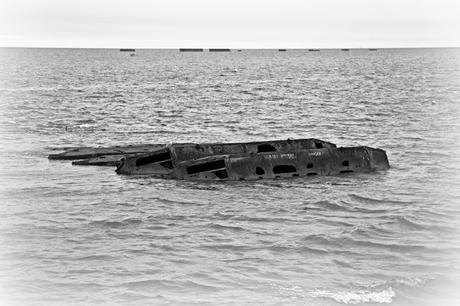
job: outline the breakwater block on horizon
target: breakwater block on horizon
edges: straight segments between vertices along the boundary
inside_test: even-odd
[[[205,50],[202,48],[180,48],[179,51],[182,52],[202,52]]]
[[[350,49],[341,49],[341,51],[350,51]]]
[[[279,52],[285,52],[288,50],[286,49],[278,49]]]
[[[308,51],[313,52],[318,52],[321,50],[319,49],[308,49]]]
[[[136,50],[135,49],[127,48],[122,48],[121,50],[120,48],[120,52],[135,52]]]
[[[232,50],[230,49],[223,49],[215,48],[211,48],[210,47],[209,52],[229,52]]]

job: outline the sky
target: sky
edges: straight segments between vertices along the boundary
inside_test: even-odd
[[[124,47],[137,48],[178,48],[182,47],[219,48],[336,48],[431,47],[460,47],[460,1],[456,0],[228,0],[35,0],[0,0],[0,47],[49,47],[116,48]]]

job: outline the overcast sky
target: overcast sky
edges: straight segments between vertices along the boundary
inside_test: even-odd
[[[460,0],[269,0],[75,0],[0,0],[0,46],[77,47],[103,47],[166,48],[189,47],[268,48],[413,47],[460,46]]]

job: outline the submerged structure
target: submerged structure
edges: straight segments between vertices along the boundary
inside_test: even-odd
[[[279,152],[284,153],[317,148],[327,148],[325,147],[336,148],[335,144],[317,139],[301,139],[293,140],[290,139],[286,140],[279,140],[260,142],[234,143],[212,143],[196,144],[192,143],[188,144],[173,144],[161,149],[145,154],[133,156],[129,156],[124,159],[116,171],[120,174],[170,174],[179,163],[209,156],[222,155],[249,154],[255,154],[267,152]]]
[[[117,174],[134,175],[147,175],[164,178],[187,180],[208,180],[215,181],[271,179],[328,175],[337,175],[345,173],[366,172],[385,170],[390,167],[385,150],[363,146],[353,147],[337,147],[334,143],[312,138],[302,139],[273,140],[267,141],[228,143],[177,143],[168,145],[162,144],[151,144],[102,148],[72,148],[62,153],[49,155],[48,159],[74,160],[73,165],[116,166]]]
[[[244,155],[229,155],[213,156],[184,162],[179,164],[176,168],[168,177],[176,179],[197,180],[251,180],[270,179],[324,175],[335,175],[343,173],[366,172],[389,169],[389,164],[385,151],[366,147],[357,147],[335,148],[328,148],[304,150],[287,153],[267,153]]]

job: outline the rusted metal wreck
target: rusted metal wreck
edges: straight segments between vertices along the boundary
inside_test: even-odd
[[[355,147],[338,147],[332,143],[317,139],[295,139],[232,143],[179,143],[167,145],[161,144],[153,144],[99,148],[72,148],[62,153],[49,155],[50,159],[74,160],[73,165],[117,166],[116,173],[130,175],[148,175],[164,178],[190,180],[211,180],[215,181],[272,179],[324,175],[336,175],[344,173],[365,172],[385,170],[390,167],[385,150],[363,146]]]
[[[389,169],[389,164],[385,151],[368,147],[355,147],[333,148],[313,149],[283,153],[268,153],[212,156],[194,160],[185,161],[179,164],[174,171],[164,177],[189,180],[254,180],[299,177],[322,175],[337,175],[343,173],[366,172]]]
[[[335,144],[317,139],[290,139],[286,140],[279,140],[259,142],[235,143],[211,143],[197,144],[193,143],[185,144],[173,144],[161,149],[145,154],[133,156],[126,156],[116,171],[120,174],[142,174],[157,175],[170,174],[174,170],[176,166],[182,162],[194,160],[209,156],[224,155],[247,154],[256,154],[268,152],[280,152],[285,153],[311,149],[326,148],[336,148]]]

